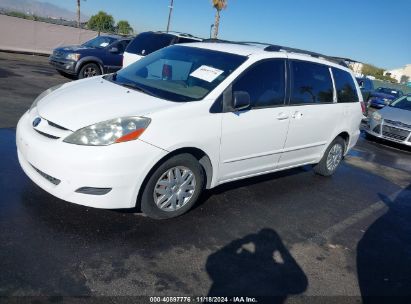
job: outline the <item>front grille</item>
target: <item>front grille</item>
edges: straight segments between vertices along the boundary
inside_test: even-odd
[[[388,124],[390,124],[394,126],[410,129],[411,129],[411,125],[403,123],[399,121],[388,120],[386,119],[383,121]]]
[[[54,123],[50,121],[47,121],[50,126],[63,130],[68,130],[68,129]]]
[[[379,134],[381,133],[381,125],[376,125],[378,126],[374,127],[373,132]]]
[[[34,129],[35,131],[42,135],[51,139],[58,139],[61,137],[59,137],[45,133],[36,129]]]
[[[54,51],[53,54],[54,57],[58,58],[62,58],[64,54],[63,52],[59,51]]]
[[[61,181],[60,180],[49,175],[43,172],[32,165],[32,166],[40,175],[53,184],[56,185],[60,184]]]
[[[384,124],[382,131],[382,135],[389,138],[400,141],[403,141],[409,136],[410,132],[410,131],[405,130],[389,126],[385,125]]]

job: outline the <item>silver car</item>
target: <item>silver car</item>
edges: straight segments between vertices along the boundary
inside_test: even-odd
[[[377,111],[373,112],[368,121],[368,125],[365,131],[370,135],[406,145],[411,147],[411,94],[408,94],[397,99],[387,106]]]

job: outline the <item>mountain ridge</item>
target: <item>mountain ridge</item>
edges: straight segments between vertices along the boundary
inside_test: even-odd
[[[77,16],[76,12],[60,7],[57,5],[46,2],[35,0],[0,0],[0,9],[11,11],[15,11],[27,14],[31,14],[43,17],[47,17],[57,19],[61,18],[67,20],[77,20]],[[81,22],[88,21],[89,17],[81,13]],[[75,3],[73,0],[73,8],[75,8]]]

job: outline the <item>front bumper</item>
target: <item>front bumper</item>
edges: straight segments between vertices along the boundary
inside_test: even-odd
[[[47,137],[37,132],[31,125],[32,117],[27,111],[17,124],[16,139],[18,157],[20,164],[24,171],[30,178],[35,183],[46,191],[63,200],[78,204],[92,207],[109,209],[130,208],[135,206],[139,190],[146,176],[151,169],[168,152],[139,140],[99,147],[84,146],[64,143],[63,138],[57,139]],[[79,193],[75,191],[85,187],[104,189],[112,188],[108,193],[101,195]]]
[[[53,57],[55,56],[50,56],[49,59],[49,63],[53,66],[58,70],[62,71],[69,74],[76,74],[76,61],[59,58]]]
[[[370,118],[365,129],[366,132],[371,135],[382,139],[401,144],[408,146],[411,146],[411,129],[399,127],[384,120],[377,122],[374,119]]]

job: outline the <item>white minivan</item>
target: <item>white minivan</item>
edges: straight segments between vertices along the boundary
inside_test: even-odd
[[[198,199],[202,191],[232,181],[309,164],[313,165],[315,172],[324,176],[332,176],[344,156],[357,142],[362,114],[362,96],[352,72],[346,67],[325,56],[276,46],[263,47],[241,43],[206,42],[171,46],[153,53],[117,73],[67,83],[43,92],[18,122],[16,138],[19,162],[28,176],[43,189],[61,199],[86,206],[112,209],[137,207],[149,217],[160,219],[175,217],[189,210]]]

